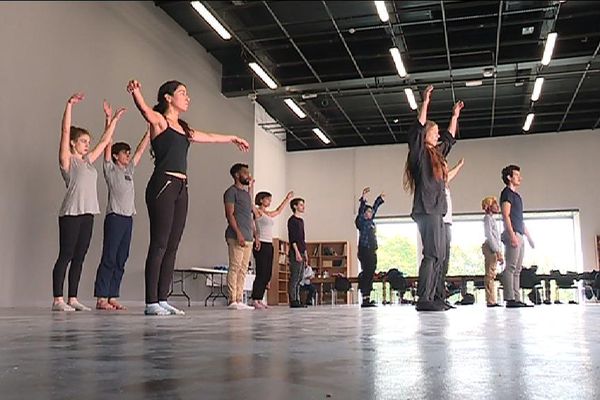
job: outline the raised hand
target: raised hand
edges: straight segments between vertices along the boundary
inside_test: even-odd
[[[126,108],[119,108],[115,113],[112,119],[118,121],[123,115],[126,112]]]
[[[80,92],[74,94],[68,99],[68,103],[71,104],[76,104],[81,101],[84,100],[85,96],[84,93]]]
[[[453,115],[457,117],[459,116],[461,111],[464,107],[464,102],[459,100],[459,101],[455,103],[452,109],[452,111]]]
[[[432,85],[428,85],[423,93],[423,102],[428,102],[431,100],[431,96],[434,88],[433,87]]]
[[[234,136],[231,140],[231,142],[237,146],[240,151],[244,152],[248,152],[250,147],[247,141],[241,138],[237,137]]]
[[[132,93],[136,90],[140,90],[141,89],[141,85],[139,81],[135,80],[130,80],[128,83],[127,87],[127,91],[130,93]]]
[[[290,200],[294,197],[294,193],[293,191],[289,191],[286,196],[286,200]]]
[[[380,192],[382,193],[378,196],[380,197],[384,200],[385,200],[385,196],[386,196],[385,192]]]
[[[370,191],[370,187],[365,187],[362,192],[362,197],[364,198]]]
[[[105,100],[103,100],[103,108],[106,118],[109,119],[111,118],[113,114],[112,115],[113,111],[111,105]]]

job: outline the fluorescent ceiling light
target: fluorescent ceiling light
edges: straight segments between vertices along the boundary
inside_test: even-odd
[[[385,1],[374,1],[375,5],[376,5],[377,11],[382,22],[387,22],[389,19],[389,15],[386,8]]]
[[[329,138],[318,128],[313,128],[312,130],[319,138],[324,144],[328,144],[331,142]]]
[[[472,87],[481,86],[483,82],[481,81],[483,80],[471,80],[473,81],[469,81],[465,82],[465,86],[470,87]]]
[[[542,86],[544,81],[544,77],[538,77],[535,81],[533,92],[531,98],[532,101],[536,101],[539,99],[541,92]]]
[[[265,72],[261,66],[254,62],[252,62],[248,64],[253,71],[257,74],[270,89],[276,89],[277,85],[271,77]]]
[[[284,99],[284,103],[300,118],[302,119],[306,117],[306,114],[300,108],[291,98],[286,98],[288,99]]]
[[[530,128],[534,117],[534,113],[529,113],[526,118],[523,128],[523,129],[525,132],[529,131]]]
[[[399,49],[395,47],[394,47],[389,50],[392,56],[397,69],[398,73],[400,77],[404,77],[408,74],[407,73],[403,64],[400,53]]]
[[[557,37],[557,32],[553,32],[548,34],[542,59],[541,61],[542,65],[548,65],[550,62],[556,41]]]
[[[411,88],[405,88],[404,91],[410,106],[410,107],[412,110],[416,110],[417,108],[417,104],[415,99],[414,94]]]
[[[197,1],[192,1],[191,5],[202,17],[206,21],[223,39],[227,40],[231,39],[231,35],[223,26],[206,8],[201,2]]]

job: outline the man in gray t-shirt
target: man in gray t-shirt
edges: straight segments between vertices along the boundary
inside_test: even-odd
[[[251,179],[248,165],[239,163],[232,166],[230,170],[234,183],[224,194],[225,212],[228,224],[225,234],[229,252],[229,264],[227,280],[229,299],[229,308],[238,310],[254,308],[243,304],[243,292],[246,274],[253,248],[253,241],[256,237],[256,231],[252,215],[252,203],[249,192],[245,189],[250,183]],[[256,239],[257,246],[261,243]]]

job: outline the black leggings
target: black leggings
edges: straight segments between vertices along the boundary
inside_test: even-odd
[[[83,263],[90,244],[93,228],[93,214],[85,214],[76,216],[63,216],[59,217],[59,255],[53,269],[53,297],[63,297],[63,286],[67,269],[70,262],[68,296],[71,297],[77,297],[79,283],[81,275]]]
[[[169,293],[173,275],[177,250],[184,230],[188,207],[188,185],[187,180],[161,173],[155,172],[150,179],[145,194],[150,223],[150,241],[145,268],[145,300],[147,304],[156,303],[160,301],[166,301]]]
[[[256,276],[253,285],[252,295],[251,296],[253,300],[262,300],[267,286],[272,277],[273,251],[273,247],[272,243],[266,242],[261,242],[261,246],[259,251],[253,250],[255,260],[256,272]]]

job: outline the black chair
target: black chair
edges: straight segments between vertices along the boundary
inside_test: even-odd
[[[390,292],[397,292],[398,298],[398,303],[402,303],[404,295],[407,290],[407,282],[402,272],[395,268],[389,270],[386,274],[386,280],[390,286]],[[390,301],[391,299],[391,293],[390,294]],[[388,303],[391,304],[391,301]]]
[[[473,282],[474,292],[475,298],[475,302],[478,302],[478,294],[480,290],[485,290],[485,285],[483,280],[476,280],[474,281]]]
[[[578,288],[575,284],[575,280],[577,277],[577,273],[567,271],[566,274],[555,275],[554,277],[556,284],[556,294],[554,304],[562,304],[559,294],[561,289],[575,290],[576,296],[578,292]],[[578,304],[576,300],[571,300],[568,304]]]
[[[346,293],[353,290],[351,283],[348,278],[341,276],[335,276],[334,284],[331,290],[331,294],[332,306],[335,305],[336,300],[337,296],[337,293],[341,292],[342,293]]]
[[[525,290],[532,290],[528,298],[536,305],[542,304],[542,296],[540,292],[542,290],[541,279],[536,273],[538,268],[532,266],[532,268],[522,268],[520,275],[520,287],[522,291],[522,298],[525,299]]]

